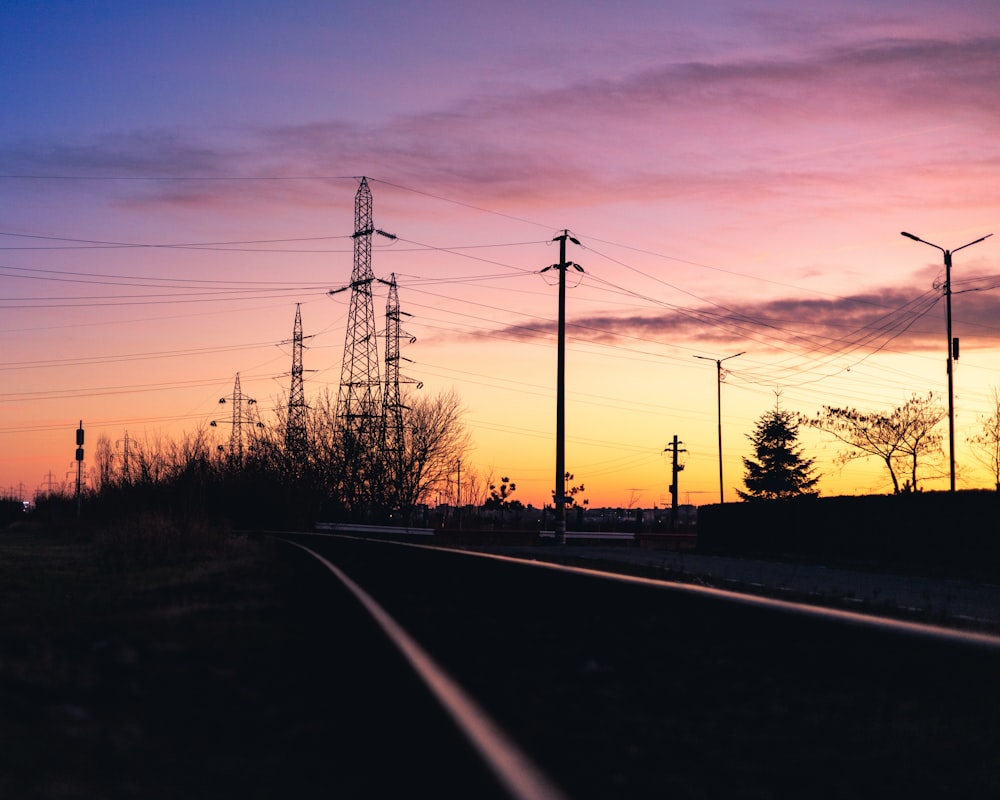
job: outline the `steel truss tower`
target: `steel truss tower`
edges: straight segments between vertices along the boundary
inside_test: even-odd
[[[286,423],[285,440],[286,455],[295,462],[305,455],[307,443],[307,406],[305,402],[303,375],[303,360],[304,340],[300,304],[297,304],[293,329],[292,346],[292,362],[289,398]]]
[[[374,278],[371,261],[372,238],[375,231],[372,220],[372,196],[366,178],[362,177],[356,196],[355,207],[354,261],[350,286],[351,294],[338,399],[338,416],[342,471],[337,482],[339,499],[345,509],[358,520],[364,519],[381,504],[386,475],[381,462],[381,449],[384,438],[382,428],[382,404],[378,344],[373,298]]]
[[[401,378],[400,367],[401,360],[400,343],[403,333],[401,326],[401,317],[408,314],[400,310],[397,286],[394,273],[388,281],[381,281],[389,287],[386,308],[385,376],[382,412],[382,431],[383,435],[382,450],[390,464],[392,484],[398,491],[406,445],[403,422],[403,412],[405,408],[402,402],[400,387],[401,382],[412,382]]]
[[[254,407],[257,401],[243,394],[241,389],[239,372],[235,378],[233,394],[231,399],[232,407],[231,430],[228,451],[228,458],[231,466],[241,467],[244,463],[246,452],[250,445],[245,440],[243,426],[262,428],[263,424],[258,420]],[[219,399],[220,405],[229,402],[225,396]],[[210,425],[216,427],[219,423],[213,420]],[[220,444],[219,450],[226,449]]]
[[[343,431],[365,452],[373,452],[380,439],[380,380],[379,357],[372,288],[374,280],[371,261],[372,238],[374,231],[372,219],[372,197],[366,177],[362,177],[355,203],[354,262],[350,286],[351,293],[338,402]]]

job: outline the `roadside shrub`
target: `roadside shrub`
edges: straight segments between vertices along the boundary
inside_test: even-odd
[[[10,497],[0,498],[0,528],[14,522],[20,520],[25,516],[23,504],[21,500]]]
[[[223,555],[230,545],[228,532],[225,528],[195,519],[178,520],[159,512],[140,512],[134,516],[106,524],[95,533],[94,544],[103,568],[115,571],[123,571],[190,562],[218,555]]]

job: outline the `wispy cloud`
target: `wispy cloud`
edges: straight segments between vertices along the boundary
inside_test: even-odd
[[[3,172],[98,174],[147,177],[291,174],[312,175],[379,175],[436,187],[437,191],[520,203],[528,208],[569,197],[586,205],[588,197],[628,191],[649,200],[704,196],[710,190],[720,199],[784,196],[811,185],[810,195],[843,195],[844,183],[854,187],[860,203],[866,186],[888,187],[920,171],[955,175],[1000,160],[1000,146],[991,134],[1000,126],[1000,109],[994,101],[1000,78],[1000,37],[980,37],[961,40],[875,39],[784,56],[659,63],[617,79],[590,79],[547,90],[492,86],[451,106],[393,117],[376,124],[358,124],[343,119],[245,132],[234,141],[219,134],[212,145],[183,130],[118,133],[93,141],[11,146],[0,157]],[[161,201],[183,204],[207,200],[164,186]],[[282,193],[285,200],[312,205],[311,188]]]
[[[944,340],[942,293],[934,288],[919,294],[896,289],[844,297],[811,299],[789,298],[737,304],[676,307],[653,313],[634,315],[599,314],[585,317],[573,316],[567,321],[567,333],[576,341],[623,344],[631,339],[664,344],[677,341],[710,343],[714,345],[737,346],[749,343],[762,350],[783,351],[793,346],[799,352],[825,354],[863,349],[866,353],[885,348],[904,351],[937,350]],[[960,313],[956,313],[956,333],[967,337],[969,346],[995,346],[1000,344],[1000,277],[981,280],[975,285],[995,290],[962,294]],[[524,340],[551,339],[555,332],[555,322],[507,327],[489,334]]]

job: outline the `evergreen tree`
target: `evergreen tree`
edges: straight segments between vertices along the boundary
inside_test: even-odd
[[[746,491],[737,491],[742,500],[771,499],[782,499],[800,496],[816,496],[819,492],[813,489],[820,476],[813,474],[813,459],[804,458],[797,443],[798,433],[797,417],[776,407],[773,411],[765,412],[758,421],[754,433],[747,436],[753,444],[756,460],[744,457]]]

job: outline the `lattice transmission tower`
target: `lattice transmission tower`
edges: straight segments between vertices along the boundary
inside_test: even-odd
[[[366,178],[362,176],[355,200],[354,261],[350,286],[351,294],[338,399],[342,430],[346,439],[363,452],[372,453],[380,443],[381,393],[378,345],[372,287],[374,280],[371,259],[372,236],[375,232],[372,220],[372,195]]]
[[[303,373],[303,360],[304,340],[300,304],[296,304],[296,310],[293,328],[292,345],[292,360],[290,388],[285,433],[285,446],[287,456],[294,461],[304,456],[307,448],[307,414],[308,408],[305,401]]]
[[[243,394],[241,389],[239,372],[235,375],[234,389],[231,399],[232,409],[230,438],[228,448],[228,458],[231,465],[239,467],[243,465],[250,443],[245,440],[244,426],[252,433],[252,428],[263,428],[255,409],[256,400]],[[230,402],[225,396],[219,399],[220,405]],[[220,421],[212,420],[211,426],[216,427]],[[223,445],[219,445],[220,450],[226,449]]]
[[[405,408],[402,401],[400,384],[416,382],[402,377],[400,369],[401,356],[400,343],[404,335],[401,324],[401,316],[411,316],[400,310],[395,274],[391,274],[389,281],[380,281],[388,286],[388,295],[386,307],[386,317],[385,374],[382,413],[383,450],[397,474],[392,477],[394,481],[400,478],[398,473],[402,466],[406,446],[403,423],[403,412]],[[416,339],[407,334],[411,343]]]

